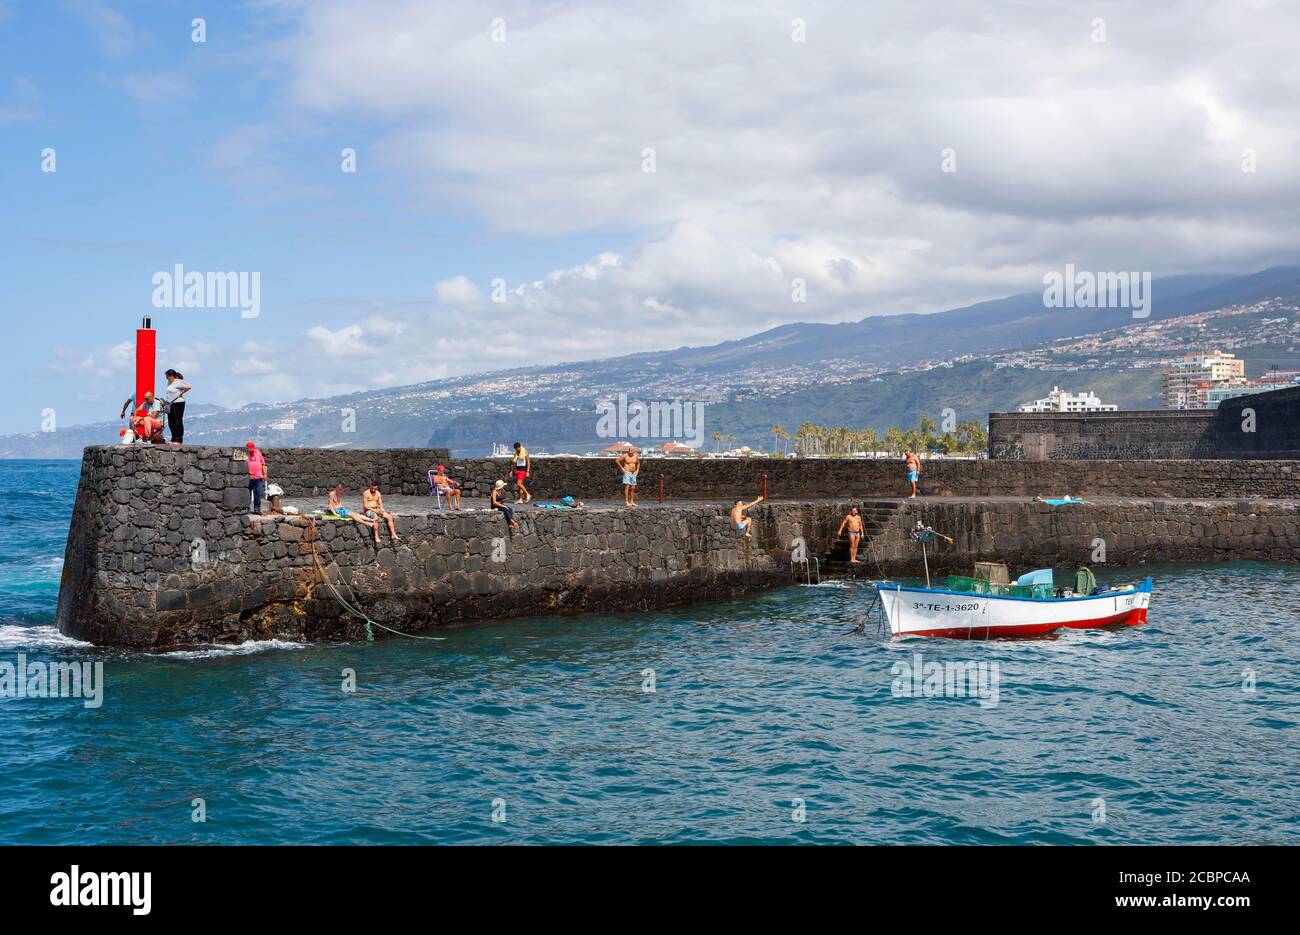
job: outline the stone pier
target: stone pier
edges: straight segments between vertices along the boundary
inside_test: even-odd
[[[379,624],[407,632],[510,616],[663,608],[791,583],[793,558],[816,557],[826,572],[874,577],[920,574],[920,553],[906,534],[918,518],[955,539],[930,551],[932,571],[967,573],[976,559],[1003,559],[1019,569],[1068,562],[1116,565],[1163,561],[1296,560],[1300,552],[1300,481],[1288,462],[927,462],[920,500],[903,500],[901,466],[896,463],[813,459],[644,461],[640,508],[622,509],[617,471],[608,459],[536,459],[532,487],[539,498],[573,495],[588,502],[584,511],[521,508],[514,531],[478,497],[508,468],[501,459],[452,460],[441,450],[368,451],[269,449],[270,477],[300,514],[249,516],[246,471],[237,448],[103,446],[87,448],[68,541],[58,613],[61,632],[97,643],[148,648],[254,639],[334,640],[362,638],[365,623],[343,606],[339,596]],[[335,478],[345,482],[349,506],[357,506],[361,485],[376,479],[397,518],[398,544],[350,522],[310,518]],[[441,511],[427,494],[427,470],[440,462],[466,484],[468,512]],[[862,506],[868,533],[856,568],[845,565],[845,543],[833,534],[851,502]],[[754,510],[754,539],[738,539],[726,516],[732,498],[754,498],[765,480],[772,500]],[[1085,505],[1052,508],[1032,496],[1084,495]]]

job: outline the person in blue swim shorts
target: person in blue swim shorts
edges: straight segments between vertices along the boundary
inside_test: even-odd
[[[617,457],[616,464],[623,473],[623,488],[626,507],[633,508],[637,506],[635,499],[640,466],[639,451],[635,446],[629,446]]]
[[[761,496],[748,504],[741,500],[736,500],[731,510],[730,517],[739,537],[750,538],[751,534],[753,519],[745,515],[746,511],[761,503],[765,498]]]
[[[909,449],[905,453],[905,459],[907,471],[907,478],[911,485],[911,498],[917,497],[918,493],[918,484],[921,467],[920,459],[916,452]]]

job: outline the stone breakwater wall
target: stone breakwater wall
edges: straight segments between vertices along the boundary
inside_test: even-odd
[[[1197,461],[1023,462],[980,460],[924,460],[920,492],[940,496],[1120,496],[1182,498],[1300,497],[1300,464],[1284,461]],[[752,499],[761,492],[765,473],[771,498],[899,497],[911,493],[901,460],[793,459],[690,459],[643,460],[638,494],[642,500],[657,500],[661,474],[667,499]],[[537,498],[554,498],[568,494],[584,499],[621,497],[621,473],[610,458],[536,458],[528,486]],[[472,496],[484,496],[495,479],[507,479],[508,465],[498,458],[454,461],[447,466]]]
[[[669,606],[689,600],[731,597],[747,589],[790,580],[775,527],[768,528],[765,548],[738,539],[717,506],[630,511],[525,512],[512,532],[496,512],[405,514],[397,522],[402,542],[374,544],[368,532],[353,522],[313,521],[305,516],[250,516],[245,463],[233,460],[231,449],[130,446],[87,448],[68,541],[58,609],[58,628],[68,635],[98,643],[144,647],[254,639],[357,639],[363,624],[340,605],[316,568],[317,556],[327,578],[377,622],[410,631],[471,620],[583,610],[623,610]],[[278,453],[271,450],[272,479],[292,488],[291,474],[274,472]]]
[[[1185,460],[1051,461],[925,460],[922,469],[921,493],[944,496],[1120,496],[1182,498],[1300,497],[1300,464],[1290,461],[1213,461]],[[639,487],[642,500],[657,500],[661,474],[666,499],[752,499],[761,492],[765,474],[770,498],[900,497],[910,492],[901,460],[656,458],[643,460]],[[506,458],[450,459],[446,449],[286,449],[264,448],[271,481],[282,486],[290,497],[319,497],[322,505],[330,487],[342,481],[352,496],[374,479],[386,494],[420,495],[428,492],[427,472],[442,463],[470,497],[485,497],[496,479],[509,481],[510,463]],[[622,497],[621,475],[612,458],[556,458],[535,458],[529,487],[537,498],[617,499]],[[203,461],[206,485],[214,471],[227,474],[229,484],[246,489],[243,465],[230,459],[239,449],[183,446],[179,454]],[[122,446],[111,451],[149,451],[145,447]]]
[[[267,460],[271,481],[283,487],[289,496],[319,496],[323,501],[335,483],[342,483],[353,495],[373,482],[377,482],[384,493],[411,495],[427,493],[428,488],[427,473],[441,464],[451,467],[452,462],[448,449],[345,449],[267,448],[262,450]]]
[[[1063,507],[1024,501],[956,501],[898,505],[899,516],[869,544],[880,558],[886,575],[920,575],[923,569],[919,551],[906,534],[917,518],[955,540],[952,544],[940,542],[928,546],[931,571],[970,575],[975,561],[1005,561],[1017,572],[1041,566],[1087,564],[1099,572],[1110,566],[1128,566],[1162,562],[1208,562],[1238,560],[1300,561],[1300,502],[1281,500],[1210,500],[1110,499]],[[872,562],[870,548],[864,560]]]
[[[58,610],[60,631],[95,643],[147,647],[254,639],[357,639],[364,625],[340,606],[325,579],[384,625],[410,632],[475,620],[580,611],[651,609],[789,583],[796,553],[827,559],[843,551],[833,536],[856,484],[825,500],[818,493],[862,462],[803,462],[772,473],[811,499],[768,502],[754,510],[755,538],[738,540],[721,503],[685,502],[647,510],[520,511],[520,526],[511,533],[497,513],[424,512],[399,516],[400,544],[384,536],[376,548],[368,531],[352,523],[310,520],[304,516],[249,516],[246,466],[227,448],[118,446],[87,448],[67,546]],[[967,572],[975,559],[1002,558],[1018,568],[1095,559],[1100,540],[1107,564],[1237,559],[1300,559],[1300,503],[1226,496],[1217,499],[1105,498],[1083,506],[1052,507],[1022,499],[865,500],[870,536],[859,572],[919,575],[921,555],[906,533],[918,518],[957,540],[931,549],[932,570]],[[744,462],[688,462],[675,477],[683,489],[695,482],[723,501],[753,481],[753,466]],[[1288,490],[1295,481],[1273,462],[1236,462],[1237,476],[1225,480],[1202,468],[1202,488],[1232,490],[1247,477],[1259,488]],[[273,478],[292,496],[304,496],[310,453],[269,450]],[[1196,469],[1166,461],[1171,489],[1190,484]],[[987,477],[988,462],[950,462],[941,466],[951,472]],[[607,462],[580,461],[581,471],[610,468]],[[719,479],[710,480],[697,471],[722,467]],[[407,454],[407,469],[413,469],[426,454]],[[1140,482],[1154,487],[1155,477],[1139,473]],[[553,465],[539,461],[538,481]]]

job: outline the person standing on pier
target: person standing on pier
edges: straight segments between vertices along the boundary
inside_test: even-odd
[[[532,500],[531,495],[526,486],[525,482],[531,473],[531,458],[521,442],[516,441],[513,446],[514,450],[512,461],[513,467],[513,476],[517,491],[516,503],[524,503]]]
[[[625,507],[632,508],[637,506],[635,498],[640,465],[639,452],[635,446],[630,446],[619,455],[615,464],[622,470]]]
[[[250,489],[253,502],[252,513],[260,515],[262,512],[262,500],[265,495],[265,490],[268,473],[268,467],[261,451],[255,446],[254,442],[250,441],[245,445],[248,451],[247,463]]]
[[[183,443],[184,427],[185,394],[192,389],[179,372],[173,369],[169,369],[164,373],[168,384],[164,390],[165,406],[172,444],[179,444]]]
[[[850,556],[848,561],[852,564],[859,564],[856,556],[863,532],[863,523],[857,506],[852,506],[836,533],[836,537],[843,535],[847,526],[848,531]]]
[[[911,484],[912,491],[909,498],[914,498],[918,496],[918,484],[921,467],[920,459],[918,454],[909,449],[905,453],[905,458],[908,480]]]

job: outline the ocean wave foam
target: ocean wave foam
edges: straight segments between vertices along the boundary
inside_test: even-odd
[[[214,644],[197,649],[178,650],[159,654],[160,658],[173,659],[204,659],[231,656],[247,655],[274,650],[292,650],[308,648],[309,644],[275,639],[246,641],[238,644]]]
[[[56,627],[48,625],[24,625],[6,624],[0,626],[0,650],[17,650],[88,647],[92,644],[69,637],[59,632]]]

